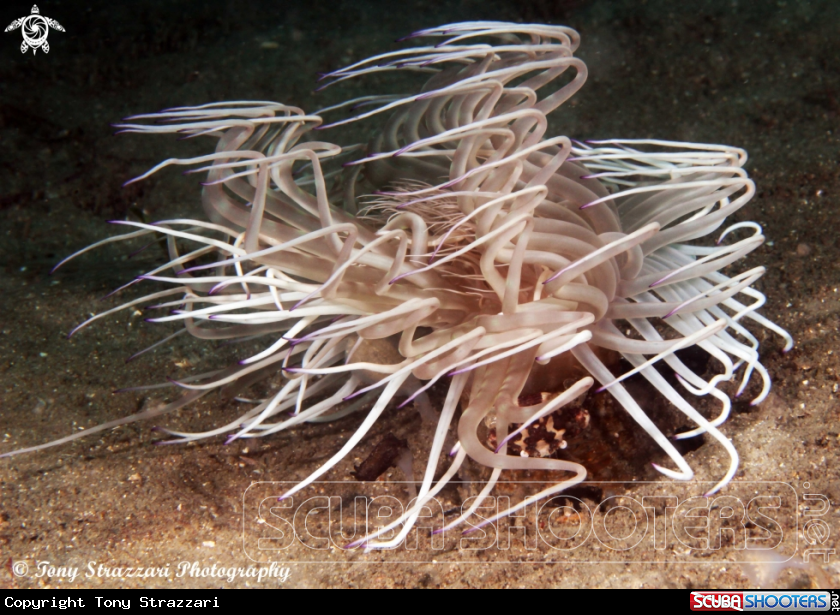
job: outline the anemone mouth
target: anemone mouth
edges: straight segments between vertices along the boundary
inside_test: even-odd
[[[507,469],[557,471],[559,481],[482,523],[488,523],[585,480],[586,468],[535,446],[536,455],[510,455],[529,430],[552,424],[556,433],[565,432],[555,418],[599,383],[659,446],[678,469],[655,466],[663,474],[682,481],[694,477],[688,463],[621,382],[638,373],[697,427],[677,437],[709,434],[730,456],[729,469],[710,493],[730,482],[738,467],[738,452],[718,428],[727,418],[731,402],[716,386],[739,377],[741,394],[755,373],[762,382],[755,404],[769,392],[769,375],[759,361],[757,339],[744,322],[775,331],[792,347],[791,336],[756,312],[765,299],[752,285],[764,271],[721,272],[763,243],[761,227],[748,221],[724,227],[725,219],[748,202],[756,190],[743,169],[747,153],[735,147],[650,140],[575,141],[546,135],[548,115],[584,85],[587,67],[573,55],[580,38],[567,27],[470,22],[421,31],[412,36],[444,38],[443,42],[386,53],[325,75],[325,86],[379,72],[406,70],[432,74],[419,94],[367,96],[310,115],[295,106],[234,100],[131,117],[119,131],[217,138],[214,153],[189,159],[169,158],[132,182],[173,164],[208,173],[201,194],[207,220],[181,219],[148,224],[121,221],[135,230],[93,245],[154,235],[165,238],[170,260],[132,283],[158,281],[164,289],[95,316],[75,330],[120,309],[146,303],[167,312],[148,321],[182,323],[186,332],[201,339],[259,340],[263,348],[226,368],[170,383],[184,391],[176,401],[86,431],[84,435],[175,410],[214,390],[236,391],[281,374],[280,384],[261,400],[242,400],[248,409],[232,422],[201,434],[163,430],[175,444],[224,435],[228,440],[262,437],[308,422],[323,422],[366,410],[360,426],[336,454],[282,497],[290,497],[334,467],[359,443],[389,404],[399,397],[429,411],[428,389],[449,381],[416,500],[400,519],[350,546],[393,547],[409,532],[421,509],[469,459],[493,469],[474,506],[444,528],[461,525]],[[365,120],[374,125],[371,142],[341,147],[320,139],[323,130]],[[685,365],[674,353],[696,346],[721,366],[709,381]],[[722,406],[716,419],[706,419],[685,397],[710,395]],[[453,425],[458,437],[448,469],[436,480],[436,470]],[[605,351],[620,354],[633,368],[616,376],[602,358]],[[563,385],[546,392],[535,376],[541,369],[558,374]],[[680,391],[654,368],[661,361],[677,375]],[[50,443],[1,455],[8,456],[81,438],[82,433]],[[322,115],[349,110],[349,116],[324,124]],[[403,527],[392,541],[376,539],[399,524]],[[492,423],[492,441],[481,434]],[[558,371],[562,361],[575,370]]]

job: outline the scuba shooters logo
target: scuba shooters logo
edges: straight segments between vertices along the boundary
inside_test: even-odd
[[[743,611],[743,593],[739,592],[691,592],[691,611]]]
[[[63,32],[66,30],[55,20],[41,15],[37,5],[33,5],[30,15],[14,20],[5,30],[6,33],[20,28],[23,36],[23,41],[21,45],[21,52],[25,53],[31,48],[34,56],[38,49],[42,49],[44,53],[48,53],[50,49],[47,39],[50,28]]]
[[[835,602],[837,594],[826,591],[797,591],[775,592],[747,591],[693,591],[690,595],[690,607],[692,611],[832,611],[832,606]]]

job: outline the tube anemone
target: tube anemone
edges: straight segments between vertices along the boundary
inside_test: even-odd
[[[128,184],[170,165],[188,165],[189,173],[207,172],[201,196],[206,220],[178,219],[149,224],[119,221],[134,230],[89,247],[147,236],[164,237],[171,260],[129,284],[159,281],[165,288],[93,317],[75,330],[118,310],[146,303],[172,311],[149,321],[182,323],[185,331],[201,339],[259,339],[263,349],[227,368],[170,383],[184,390],[173,402],[59,440],[2,456],[38,450],[136,420],[163,415],[218,389],[239,390],[281,374],[280,384],[233,421],[205,433],[165,431],[176,444],[222,435],[229,441],[270,435],[306,422],[330,421],[360,410],[366,414],[359,428],[326,463],[282,496],[289,497],[328,472],[359,443],[386,408],[398,399],[431,413],[426,393],[436,382],[447,388],[417,496],[400,519],[350,545],[381,549],[398,545],[429,500],[454,476],[467,457],[494,470],[473,507],[446,527],[459,526],[491,490],[503,470],[556,470],[558,482],[482,523],[488,523],[585,480],[586,468],[543,451],[537,456],[512,455],[509,449],[530,428],[591,391],[607,391],[658,444],[674,466],[655,468],[670,478],[689,481],[695,473],[621,382],[638,373],[697,427],[677,438],[709,434],[729,455],[729,468],[709,494],[728,484],[738,468],[738,452],[719,428],[729,414],[731,400],[717,386],[737,378],[739,395],[755,375],[762,384],[753,404],[767,396],[771,379],[759,360],[758,341],[745,322],[774,331],[792,348],[791,336],[756,312],[766,298],[752,286],[765,269],[721,273],[764,242],[760,226],[749,221],[725,226],[726,219],[750,200],[756,190],[743,168],[747,153],[737,147],[651,140],[576,141],[547,135],[547,115],[568,100],[586,81],[586,67],[574,54],[580,40],[575,30],[554,26],[469,21],[416,32],[407,38],[431,39],[432,43],[375,56],[323,76],[323,87],[377,73],[412,71],[431,75],[418,94],[367,96],[309,114],[299,108],[271,102],[230,101],[128,117],[120,132],[216,138],[215,152],[189,159],[170,158]],[[720,364],[720,373],[706,381],[674,353],[695,345]],[[341,147],[321,138],[366,120],[374,135],[368,143]],[[721,404],[717,418],[706,419],[685,397],[711,395]],[[455,425],[458,441],[447,471],[434,479],[446,438]],[[546,391],[536,373],[587,374]],[[606,354],[622,356],[633,368],[617,377]],[[661,361],[675,372],[680,389],[672,386],[654,366]],[[400,525],[396,538],[381,542],[377,537]]]

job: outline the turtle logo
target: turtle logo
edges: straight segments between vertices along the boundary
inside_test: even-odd
[[[50,27],[61,32],[65,32],[65,29],[55,20],[42,16],[37,5],[33,5],[30,15],[15,20],[5,29],[5,33],[20,28],[24,39],[21,45],[21,52],[25,53],[30,47],[35,55],[38,48],[42,48],[45,54],[49,52],[49,45],[47,41],[48,32]]]

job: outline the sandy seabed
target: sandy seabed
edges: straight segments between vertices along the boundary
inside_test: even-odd
[[[66,334],[90,314],[115,304],[101,296],[161,262],[155,247],[128,259],[123,248],[106,248],[81,258],[50,277],[49,270],[62,257],[113,232],[105,220],[198,216],[198,180],[169,172],[123,190],[119,185],[167,157],[207,151],[207,144],[111,134],[110,123],[133,113],[220,100],[278,100],[311,110],[361,93],[361,83],[313,95],[315,74],[392,48],[394,39],[422,27],[475,18],[563,23],[579,30],[590,77],[582,92],[552,116],[551,132],[577,138],[654,138],[730,144],[747,148],[758,195],[735,218],[762,223],[768,242],[738,267],[767,266],[757,286],[769,298],[762,312],[792,333],[797,346],[783,356],[779,338],[764,335],[761,358],[774,380],[771,395],[757,408],[738,400],[724,429],[743,457],[739,473],[711,509],[716,520],[757,497],[778,496],[770,521],[755,519],[705,546],[696,538],[662,535],[670,496],[684,502],[725,472],[726,456],[708,440],[686,453],[699,481],[689,485],[662,482],[648,464],[658,458],[654,447],[606,400],[590,410],[599,421],[598,440],[582,444],[599,463],[577,510],[557,508],[552,518],[522,517],[471,543],[449,534],[438,544],[421,532],[417,548],[385,552],[345,551],[322,540],[336,507],[317,498],[342,497],[345,523],[355,496],[365,494],[407,499],[402,474],[394,469],[376,483],[360,485],[349,474],[389,432],[408,441],[419,473],[432,430],[411,407],[387,413],[353,454],[306,495],[315,498],[301,507],[311,537],[286,546],[279,528],[257,522],[261,507],[282,489],[265,483],[302,480],[334,453],[359,423],[359,417],[296,429],[265,440],[155,447],[151,424],[134,424],[41,452],[0,461],[0,587],[749,587],[743,537],[778,545],[776,552],[799,561],[808,549],[840,550],[839,420],[840,254],[836,242],[840,186],[840,44],[840,5],[835,2],[571,2],[406,2],[394,13],[384,1],[290,7],[261,1],[243,13],[222,2],[114,6],[103,1],[42,5],[43,13],[61,22],[67,33],[50,33],[50,54],[19,54],[19,36],[9,33],[0,44],[0,452],[45,442],[162,401],[167,390],[113,395],[113,389],[189,375],[236,359],[236,346],[219,347],[180,337],[128,365],[125,358],[173,331],[146,323],[132,310],[100,321],[67,341]],[[774,576],[766,565],[764,587],[801,588],[840,584],[840,554],[832,552]],[[205,429],[233,416],[236,408],[210,396],[162,421],[168,428]],[[470,467],[439,497],[444,510],[457,509],[474,494],[482,469]],[[592,523],[612,530],[614,538],[559,542],[586,525],[584,509],[592,510]],[[650,526],[634,530],[632,510],[645,496]],[[517,499],[531,486],[505,485],[494,494]],[[29,13],[31,5],[15,2],[6,21]],[[675,431],[684,426],[662,409],[663,421]],[[545,476],[513,476],[537,486]],[[247,575],[270,569],[267,579]]]

